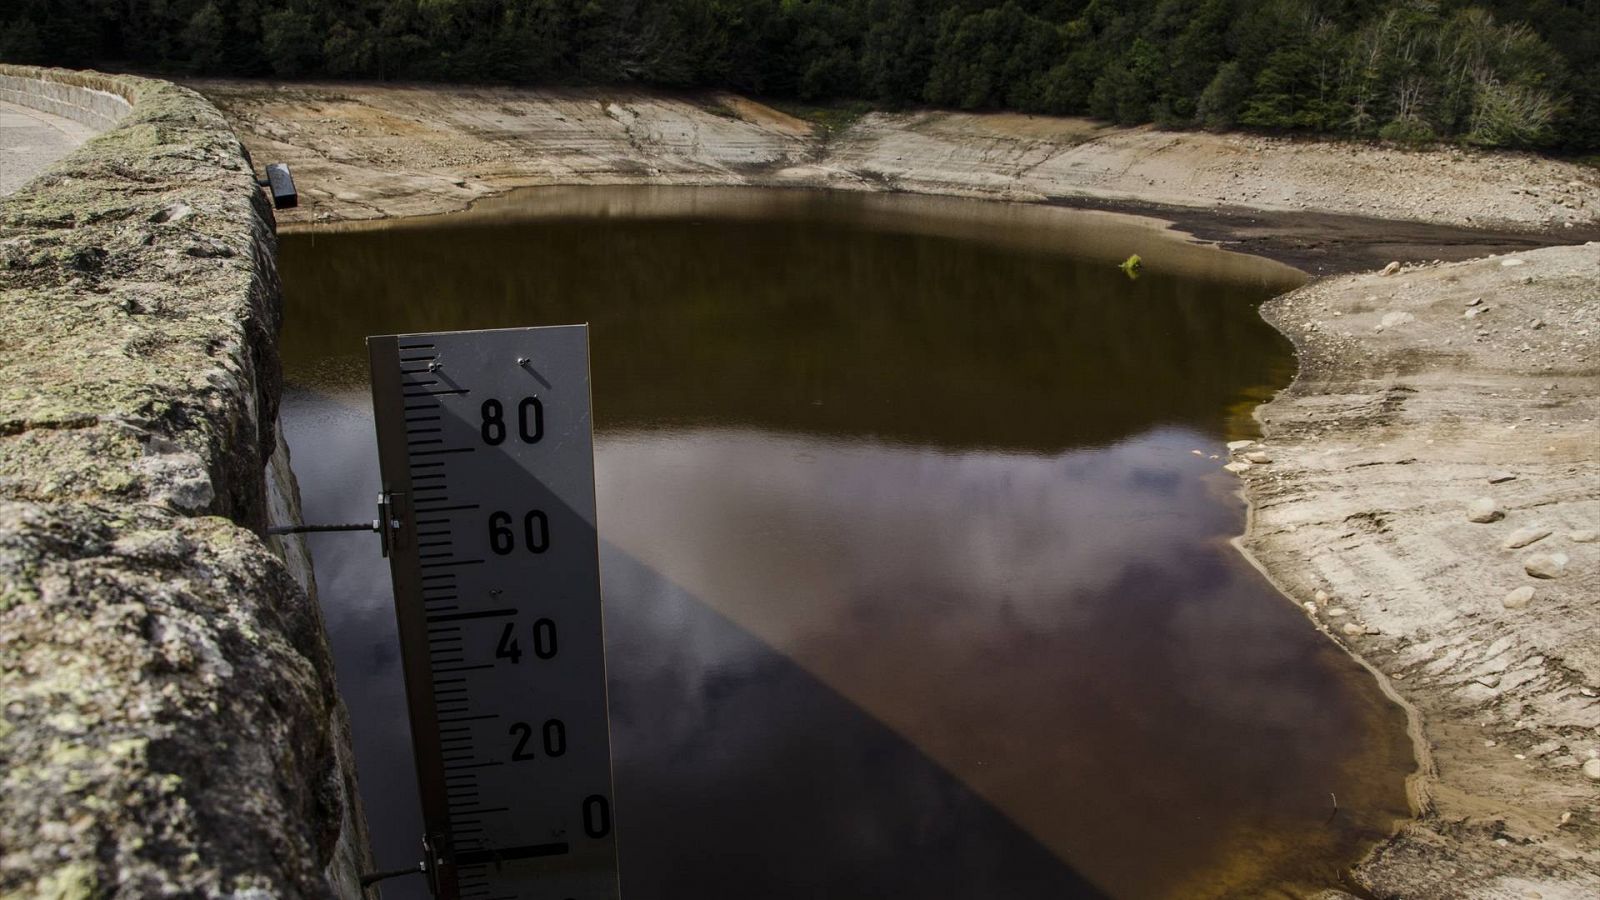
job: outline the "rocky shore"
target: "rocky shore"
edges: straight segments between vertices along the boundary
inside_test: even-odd
[[[1600,896],[1600,542],[1600,242],[1452,264],[1405,266],[1317,282],[1268,302],[1263,314],[1298,346],[1301,370],[1294,384],[1258,410],[1263,441],[1232,449],[1253,512],[1241,546],[1320,629],[1364,660],[1410,712],[1421,768],[1411,787],[1418,816],[1355,871],[1356,882],[1379,897],[1578,898]]]

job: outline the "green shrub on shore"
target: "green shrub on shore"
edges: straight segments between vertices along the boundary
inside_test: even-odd
[[[1429,124],[1419,119],[1397,119],[1383,126],[1377,134],[1380,139],[1399,143],[1419,145],[1436,141],[1439,137]]]

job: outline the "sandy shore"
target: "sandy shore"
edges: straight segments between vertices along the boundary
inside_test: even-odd
[[[1566,898],[1600,896],[1600,776],[1583,769],[1600,751],[1600,542],[1600,298],[1600,245],[1535,248],[1600,238],[1600,171],[1532,156],[1447,150],[1411,151],[1313,141],[1104,128],[1078,119],[935,113],[869,115],[836,134],[738,96],[351,85],[274,85],[214,81],[194,83],[230,116],[259,165],[283,160],[293,167],[306,205],[281,217],[289,225],[449,212],[514,187],[565,184],[724,184],[894,190],[1056,203],[1154,214],[1203,239],[1288,262],[1316,275],[1377,269],[1390,259],[1416,260],[1396,273],[1330,277],[1270,302],[1263,313],[1300,348],[1301,371],[1294,385],[1258,411],[1265,441],[1241,479],[1253,511],[1240,547],[1332,638],[1354,651],[1410,711],[1422,769],[1412,786],[1419,815],[1357,868],[1351,880],[1377,897]],[[1468,521],[1468,505],[1480,498],[1495,510],[1487,523]]]

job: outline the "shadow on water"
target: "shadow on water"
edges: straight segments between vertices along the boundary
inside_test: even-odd
[[[747,889],[763,897],[1103,897],[1103,893],[907,741],[797,665],[616,545],[602,542],[618,817],[625,893],[629,898],[726,896]],[[384,864],[402,864],[422,827],[412,775],[398,648],[384,561],[339,537],[312,535],[318,578],[357,742],[360,776],[375,846]],[[356,508],[379,489],[375,474],[348,470],[346,462],[376,454],[370,420],[357,395],[329,399],[298,392],[290,395],[285,423],[291,445],[315,449],[295,457],[308,521]],[[386,898],[427,897],[419,881],[385,886]]]
[[[628,897],[1098,897],[1103,895],[981,798],[907,742],[796,665],[648,567],[610,546],[605,552],[607,589],[629,598],[609,630],[618,797],[624,799],[624,886]]]
[[[539,191],[495,209],[390,228],[285,235],[281,260],[287,301],[285,425],[310,522],[362,516],[377,488],[361,343],[364,334],[589,321],[592,326],[598,486],[624,892],[629,897],[1063,897],[1104,891],[1116,897],[1234,896],[1324,888],[1406,809],[1402,782],[1412,763],[1402,717],[1361,669],[1315,632],[1226,543],[1242,526],[1242,506],[1210,453],[1252,428],[1248,411],[1292,375],[1289,346],[1254,314],[1256,303],[1288,284],[1281,274],[1090,214],[943,201],[687,189]],[[365,799],[381,864],[403,864],[419,832],[386,568],[360,537],[314,537],[317,575],[352,720]],[[1106,261],[1134,240],[1152,272],[1131,282]],[[423,896],[419,885],[394,885],[387,897]]]

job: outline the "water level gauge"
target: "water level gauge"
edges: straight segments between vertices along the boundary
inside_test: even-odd
[[[389,552],[425,826],[430,882],[440,900],[600,900],[618,895],[594,486],[587,327],[567,326],[373,337],[368,339]]]

